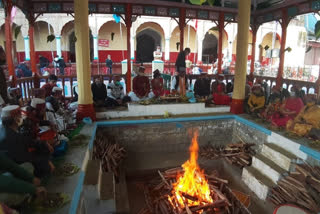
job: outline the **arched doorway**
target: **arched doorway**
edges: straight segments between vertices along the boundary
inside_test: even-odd
[[[208,32],[207,32],[203,41],[202,61],[202,62],[207,63],[211,63],[215,60],[217,59],[218,40],[216,36]]]
[[[69,48],[70,52],[69,57],[69,61],[74,62],[76,62],[76,58],[75,45],[76,40],[75,33],[74,31],[70,33],[68,37],[69,43]],[[93,59],[93,37],[91,33],[91,29],[89,32],[89,36],[90,52],[90,61],[94,60]]]
[[[137,34],[137,44],[136,51],[137,49],[136,58],[137,58],[136,61],[139,62],[152,62],[154,58],[153,56],[153,52],[155,51],[157,46],[161,46],[161,37],[159,33],[151,29],[145,29],[143,30]]]

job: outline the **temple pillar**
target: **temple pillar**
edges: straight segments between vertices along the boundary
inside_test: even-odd
[[[131,54],[131,59],[134,60],[135,58],[135,46],[134,48],[135,40],[135,34],[134,29],[136,28],[131,27],[131,42],[130,40],[131,48],[130,46]]]
[[[30,61],[30,49],[29,40],[29,36],[24,36],[24,41],[25,55],[25,59],[26,61]]]
[[[256,53],[255,55],[256,45],[256,38],[257,34],[258,26],[254,25],[252,27],[252,46],[251,57],[250,72],[252,74],[254,73],[254,69],[255,57]]]
[[[95,35],[93,37],[93,43],[94,53],[93,51],[94,56],[94,60],[98,60],[99,56],[98,58],[98,37],[99,36]]]
[[[180,8],[179,24],[180,34],[180,51],[183,51],[184,49],[184,30],[186,23],[186,12],[185,8]]]
[[[36,55],[35,52],[34,35],[34,24],[33,22],[29,22],[29,32],[28,30],[29,37],[30,53],[30,55],[31,69],[33,73],[37,73]]]
[[[56,55],[60,56],[58,57],[61,58],[62,57],[61,44],[61,36],[59,35],[55,35],[56,45]]]
[[[132,87],[131,78],[131,36],[132,18],[132,6],[131,4],[127,4],[126,7],[125,21],[127,32],[127,65],[126,82],[126,92],[128,93],[130,92]]]
[[[5,47],[6,55],[6,62],[8,67],[9,75],[10,77],[11,75],[14,80],[15,78],[14,65],[13,61],[12,48],[12,37],[11,20],[12,0],[7,0],[6,6],[5,9],[5,33],[6,49]]]
[[[88,12],[88,0],[82,0],[81,2],[74,0],[74,17],[75,35],[77,39],[76,46],[76,66],[78,89],[78,105],[77,120],[81,120],[86,117],[90,117],[92,120],[96,120],[95,112],[93,104],[91,88],[91,79],[90,56],[89,35]]]
[[[250,21],[251,5],[251,0],[242,0],[239,5],[238,12],[238,26],[237,41],[236,54],[237,52],[236,62],[235,75],[234,88],[231,107],[231,112],[235,114],[239,114],[243,113],[244,102],[245,96],[246,74],[247,68],[248,46],[249,26]]]
[[[282,19],[280,23],[281,24],[282,32],[281,39],[280,56],[278,72],[276,80],[276,86],[277,88],[281,88],[282,87],[283,79],[284,61],[285,59],[285,51],[287,32],[287,27],[289,23],[290,20],[287,13],[287,9],[283,9],[282,12]]]
[[[167,37],[165,40],[165,61],[169,61],[170,59],[170,37]]]
[[[199,64],[203,63],[202,62],[203,47],[203,39],[204,39],[203,37],[199,37],[198,40],[198,51],[197,56],[198,54],[197,59],[198,59],[197,62]]]
[[[222,50],[223,40],[224,24],[224,13],[222,12],[219,13],[219,18],[218,25],[219,31],[218,48],[218,73],[221,74],[222,72],[222,54],[223,56]]]

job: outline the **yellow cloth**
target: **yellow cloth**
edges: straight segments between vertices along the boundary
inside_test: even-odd
[[[248,100],[248,106],[249,104],[250,108],[254,108],[259,109],[263,107],[264,107],[265,103],[265,97],[263,96],[257,96],[253,94],[251,94]]]
[[[305,106],[302,110],[293,121],[290,123],[287,124],[287,128],[288,127],[292,127],[292,130],[289,130],[292,132],[300,136],[304,136],[308,134],[312,128],[320,129],[320,107],[316,105],[311,105],[313,106]],[[292,126],[292,122],[294,122],[293,126],[293,128]]]

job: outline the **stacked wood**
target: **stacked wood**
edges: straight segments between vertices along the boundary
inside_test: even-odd
[[[320,166],[312,166],[306,163],[302,164],[296,164],[295,171],[290,173],[277,182],[277,186],[272,189],[270,193],[268,198],[273,204],[278,205],[288,203],[295,204],[311,213],[319,213],[320,209]]]
[[[112,172],[117,178],[119,175],[119,167],[126,155],[126,151],[124,147],[120,146],[119,143],[116,142],[114,138],[101,136],[98,135],[95,140],[94,144],[93,155],[93,159],[100,160],[103,172]]]
[[[196,206],[187,206],[187,200],[195,201],[199,199],[197,197],[180,192],[180,194],[185,202],[183,208],[173,196],[173,188],[172,184],[176,183],[177,176],[182,175],[184,170],[180,167],[177,168],[169,169],[163,172],[158,171],[159,176],[151,180],[149,180],[142,186],[144,193],[146,205],[140,210],[139,214],[188,214],[205,212],[208,214],[222,213],[239,214],[245,214],[250,213],[237,199],[232,192],[227,186],[229,180],[222,179],[218,177],[216,172],[212,172],[211,174],[205,174],[205,176],[208,181],[211,192],[212,202],[210,203],[202,203]],[[170,202],[169,198],[174,198]]]
[[[223,158],[229,163],[233,165],[240,166],[238,167],[242,168],[246,166],[250,166],[252,162],[252,157],[256,154],[254,149],[252,148],[256,144],[240,142],[239,143],[233,144],[229,144],[225,146],[219,146],[207,145],[200,148],[200,150],[199,154],[201,158],[213,160]]]

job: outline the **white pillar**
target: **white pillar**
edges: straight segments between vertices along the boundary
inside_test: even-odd
[[[30,49],[29,38],[30,37],[26,36],[24,38],[25,54],[25,60],[28,61],[30,60]]]
[[[99,56],[98,58],[98,37],[97,36],[93,36],[93,40],[94,54],[94,60],[98,60]]]
[[[56,41],[56,53],[59,57],[60,59],[62,57],[61,46],[61,36],[60,35],[56,35],[55,37]]]
[[[165,59],[166,61],[170,60],[170,37],[169,37],[165,39]]]
[[[203,46],[203,40],[204,38],[203,37],[199,37],[198,40],[198,62],[202,62],[202,58]]]

